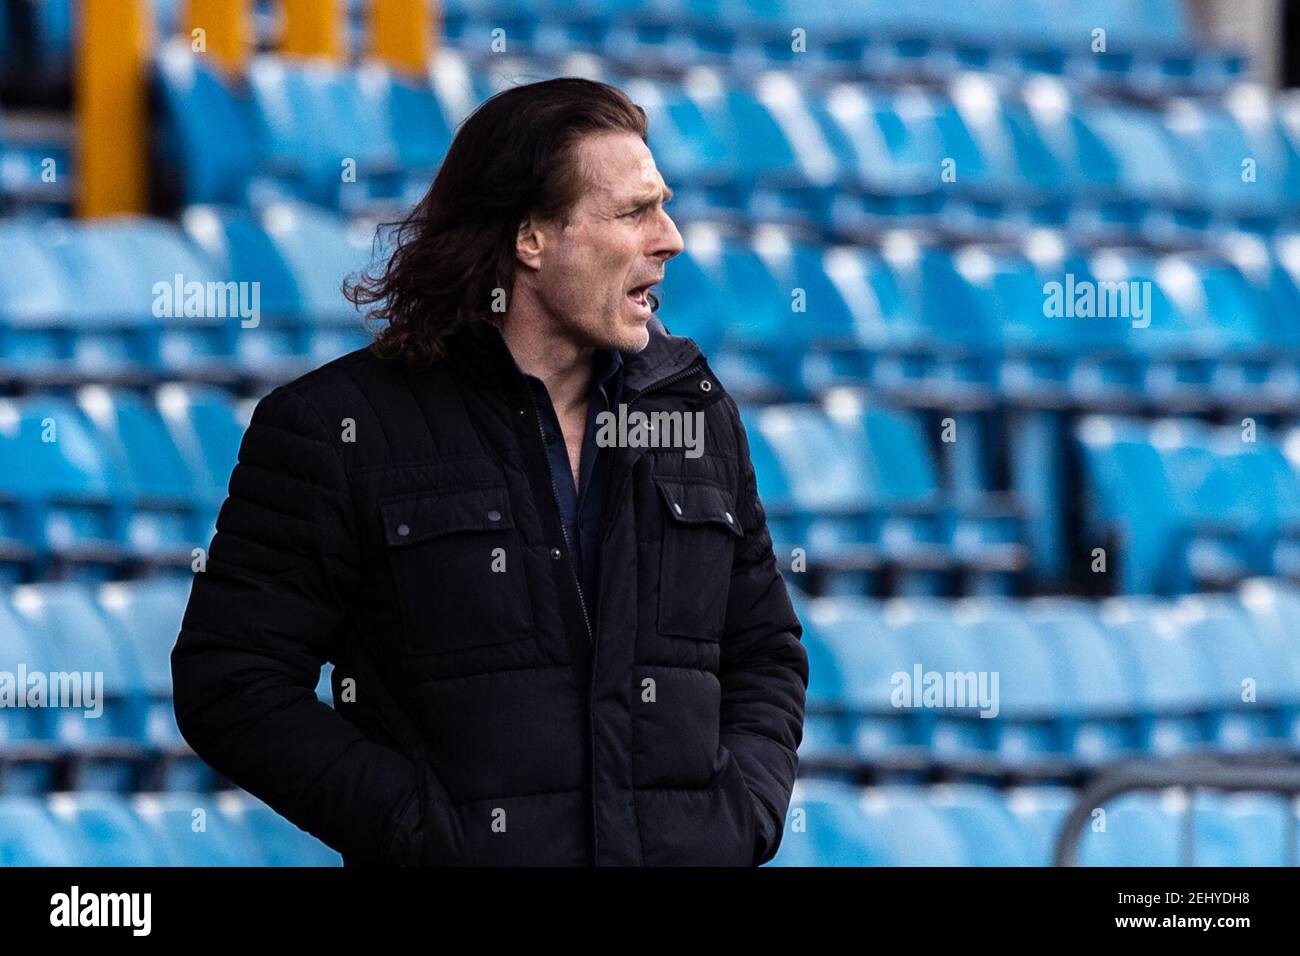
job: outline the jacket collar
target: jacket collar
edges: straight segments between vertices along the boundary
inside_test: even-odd
[[[447,357],[471,379],[495,388],[517,389],[523,386],[522,375],[499,328],[489,320],[478,319],[469,321],[447,338]],[[624,375],[624,388],[627,394],[638,393],[688,368],[703,356],[691,338],[671,335],[655,315],[648,322],[649,342],[640,352],[620,352]]]

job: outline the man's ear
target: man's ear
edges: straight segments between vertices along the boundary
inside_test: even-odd
[[[544,236],[536,219],[530,215],[524,217],[519,226],[516,239],[516,256],[519,262],[535,270],[540,268],[542,254],[544,246]]]

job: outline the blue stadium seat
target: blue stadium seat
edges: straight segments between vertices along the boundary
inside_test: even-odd
[[[796,780],[788,811],[781,847],[772,862],[772,866],[867,866],[880,859],[879,843],[881,836],[878,827],[873,827],[862,810],[858,788],[831,780]]]
[[[1129,679],[1138,722],[1138,741],[1141,750],[1154,756],[1168,756],[1200,748],[1205,738],[1202,718],[1215,706],[1211,696],[1211,680],[1204,658],[1191,646],[1171,609],[1146,599],[1112,599],[1103,603],[1099,619]]]
[[[109,866],[167,866],[167,858],[156,840],[138,817],[129,800],[115,793],[91,791],[50,795],[48,801],[50,814],[57,822],[78,866],[94,867]]]
[[[51,709],[27,707],[25,696],[21,706],[10,705],[0,708],[0,787],[6,794],[38,794],[48,789],[54,781],[54,758],[58,756],[58,747],[53,737]],[[33,646],[24,621],[11,609],[9,591],[0,592],[0,670],[16,676],[21,669],[34,670],[40,657],[38,649]],[[25,688],[15,685],[15,693],[26,693]]]
[[[184,204],[212,203],[246,203],[248,182],[258,163],[251,105],[219,71],[209,66],[203,57],[194,55],[185,41],[175,40],[162,46],[155,58],[154,80],[160,105],[159,123],[163,134],[159,137],[165,160],[180,176]]]
[[[1064,787],[1050,786],[1026,786],[1007,791],[1006,806],[1015,820],[1030,866],[1050,866],[1062,823],[1076,802],[1074,792]]]
[[[122,534],[125,521],[120,502],[115,498],[110,466],[96,438],[75,405],[63,399],[35,396],[16,401],[0,400],[0,501],[5,501],[5,530],[18,536],[32,550],[36,577],[46,576],[55,565],[82,567],[92,574],[111,567],[123,558]]]
[[[1105,817],[1094,816],[1092,824],[1085,826],[1078,848],[1078,863],[1085,866],[1178,866],[1180,861],[1180,817],[1186,800],[1179,792],[1163,794],[1133,793],[1121,795],[1101,808]]]
[[[129,512],[124,541],[130,555],[144,562],[190,567],[194,548],[206,546],[207,519],[197,508],[194,477],[171,437],[155,405],[131,392],[114,391],[98,386],[86,386],[78,392],[77,403],[106,458],[114,492],[123,499]]]
[[[867,865],[892,866],[970,866],[963,840],[956,828],[930,802],[926,788],[893,785],[866,789],[861,800],[861,807],[867,819],[867,826],[878,833],[880,855],[869,860]]]
[[[156,842],[171,866],[266,866],[267,854],[259,845],[254,832],[241,816],[221,812],[222,795],[214,793],[178,793],[138,794],[132,800],[135,811],[145,824],[152,840]]]
[[[259,800],[244,792],[223,792],[218,799],[219,813],[237,822],[251,834],[265,857],[265,866],[309,866],[332,867],[341,866],[342,860],[340,855],[308,833],[300,829]]]
[[[77,788],[122,791],[133,787],[145,740],[147,701],[141,670],[131,651],[118,639],[98,608],[88,586],[76,583],[45,583],[19,586],[12,591],[11,602],[27,633],[33,653],[30,670],[76,676],[76,682],[69,686],[70,695],[80,688],[80,702],[53,697],[55,690],[51,685],[51,701],[60,700],[49,715],[51,736],[73,757],[72,774]]]
[[[0,795],[0,866],[73,866],[81,863],[66,842],[62,830],[50,815],[42,798],[23,795]]]
[[[1060,696],[1055,712],[1063,722],[1068,739],[1067,746],[1074,760],[1090,766],[1133,754],[1138,746],[1137,727],[1133,717],[1138,708],[1124,665],[1097,621],[1095,606],[1088,602],[1061,599],[1041,598],[1027,603],[1021,610],[1025,622],[1039,637],[1055,671],[1055,683]]]
[[[1193,861],[1197,866],[1214,867],[1267,866],[1295,866],[1296,860],[1286,860],[1286,832],[1288,804],[1282,797],[1260,794],[1220,794],[1209,792],[1196,792],[1194,799],[1194,828]]]
[[[992,788],[970,784],[945,784],[929,788],[930,807],[956,832],[961,842],[965,861],[970,866],[1021,866],[1038,865],[1040,861],[1032,859],[1018,823],[1009,811],[1005,797]]]

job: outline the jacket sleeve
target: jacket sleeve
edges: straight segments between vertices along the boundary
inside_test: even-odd
[[[365,738],[351,723],[315,696],[320,670],[357,585],[359,560],[347,481],[336,445],[340,432],[328,430],[312,406],[286,386],[259,401],[241,446],[205,569],[195,579],[171,661],[176,719],[184,739],[207,764],[355,863],[417,863],[418,783],[414,764],[400,753]]]
[[[754,800],[759,827],[754,863],[759,866],[774,857],[779,847],[798,765],[797,748],[801,744],[808,679],[808,656],[801,642],[802,630],[776,562],[763,507],[758,495],[747,436],[733,399],[728,396],[738,437],[741,483],[737,506],[739,523],[745,534],[737,542],[730,587],[720,665],[721,697],[720,742],[734,754]]]

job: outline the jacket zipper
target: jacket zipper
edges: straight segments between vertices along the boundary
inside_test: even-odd
[[[579,576],[573,565],[573,549],[562,519],[561,521],[561,533],[565,545],[567,561],[579,600],[589,644],[594,645],[594,636]],[[529,388],[529,399],[533,409],[534,417],[543,446],[543,452],[548,455],[547,470],[557,514],[562,514],[555,478],[549,462],[549,453],[546,452],[545,435],[535,398]]]
[[[598,646],[593,643],[590,667],[588,703],[590,738],[592,805],[593,866],[597,864],[599,859],[599,829],[597,821],[595,804],[597,788],[596,779],[596,748],[593,705],[597,668]],[[702,357],[685,369],[657,382],[652,383],[634,395],[627,403],[629,411],[634,403],[648,392],[661,388],[694,374],[703,362]],[[599,543],[603,546],[603,536]],[[617,489],[607,489],[612,492]]]
[[[592,832],[593,866],[598,862],[599,831],[595,806],[597,788],[596,775],[594,709],[591,702],[594,698],[598,647],[595,643],[592,628],[579,577],[573,566],[572,549],[562,520],[561,530],[566,549],[570,571],[577,592],[591,651],[588,703],[590,741]],[[627,403],[628,409],[645,394],[674,383],[695,373],[703,363],[702,357],[686,368],[664,379],[652,383],[634,395]],[[532,389],[527,389],[532,411],[545,454],[545,433]],[[554,476],[548,460],[547,468],[554,503],[558,514],[562,512]]]

